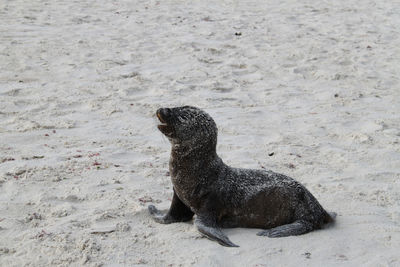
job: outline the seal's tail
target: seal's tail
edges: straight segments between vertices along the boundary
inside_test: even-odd
[[[337,215],[337,213],[333,212],[325,212],[325,215],[323,220],[324,224],[332,223],[334,222]]]

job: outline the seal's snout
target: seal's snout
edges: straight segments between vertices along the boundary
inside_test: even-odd
[[[166,123],[171,114],[171,109],[167,108],[161,108],[157,110],[156,114],[161,123]]]
[[[170,124],[171,120],[172,113],[171,109],[167,108],[161,108],[156,111],[156,115],[159,120],[162,123],[157,126],[160,131],[165,135],[168,137],[172,137],[173,135],[173,126]]]

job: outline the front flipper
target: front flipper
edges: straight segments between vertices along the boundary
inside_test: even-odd
[[[164,214],[160,211],[153,205],[149,205],[148,208],[150,214],[156,222],[164,224],[168,224],[176,222],[181,222],[190,221],[192,218],[194,214],[179,198],[176,194],[175,191],[174,193],[169,211],[165,214]]]
[[[215,223],[211,223],[211,220],[207,218],[199,216],[195,219],[195,224],[198,229],[203,235],[212,240],[216,241],[220,244],[227,247],[239,247],[239,246],[231,242],[227,236],[223,233],[219,227],[217,227]]]
[[[168,224],[178,221],[171,218],[168,214],[163,213],[159,210],[153,205],[149,205],[148,208],[150,214],[156,222],[163,224]]]
[[[306,221],[300,220],[299,220],[289,224],[283,225],[273,228],[261,231],[256,234],[259,236],[267,236],[271,238],[283,237],[299,235],[307,233],[313,230],[313,228],[312,224]]]

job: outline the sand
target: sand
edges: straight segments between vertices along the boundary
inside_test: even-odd
[[[400,235],[400,4],[395,1],[260,1],[44,1],[2,0],[0,7],[0,266],[341,266],[400,266]],[[203,108],[213,116],[219,128],[218,152],[225,162],[236,167],[270,169],[293,177],[305,185],[327,210],[338,212],[336,226],[301,236],[276,239],[255,236],[257,229],[226,229],[226,234],[240,248],[225,248],[202,237],[191,223],[164,225],[154,223],[146,211],[150,203],[167,210],[172,194],[168,165],[170,144],[156,128],[155,110],[170,106],[193,105]]]

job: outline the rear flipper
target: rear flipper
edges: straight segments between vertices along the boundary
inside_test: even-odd
[[[261,231],[256,234],[259,236],[267,236],[271,238],[282,237],[301,235],[309,232],[313,230],[314,228],[312,224],[306,221],[300,220],[299,220],[289,224],[283,225],[273,228]]]

